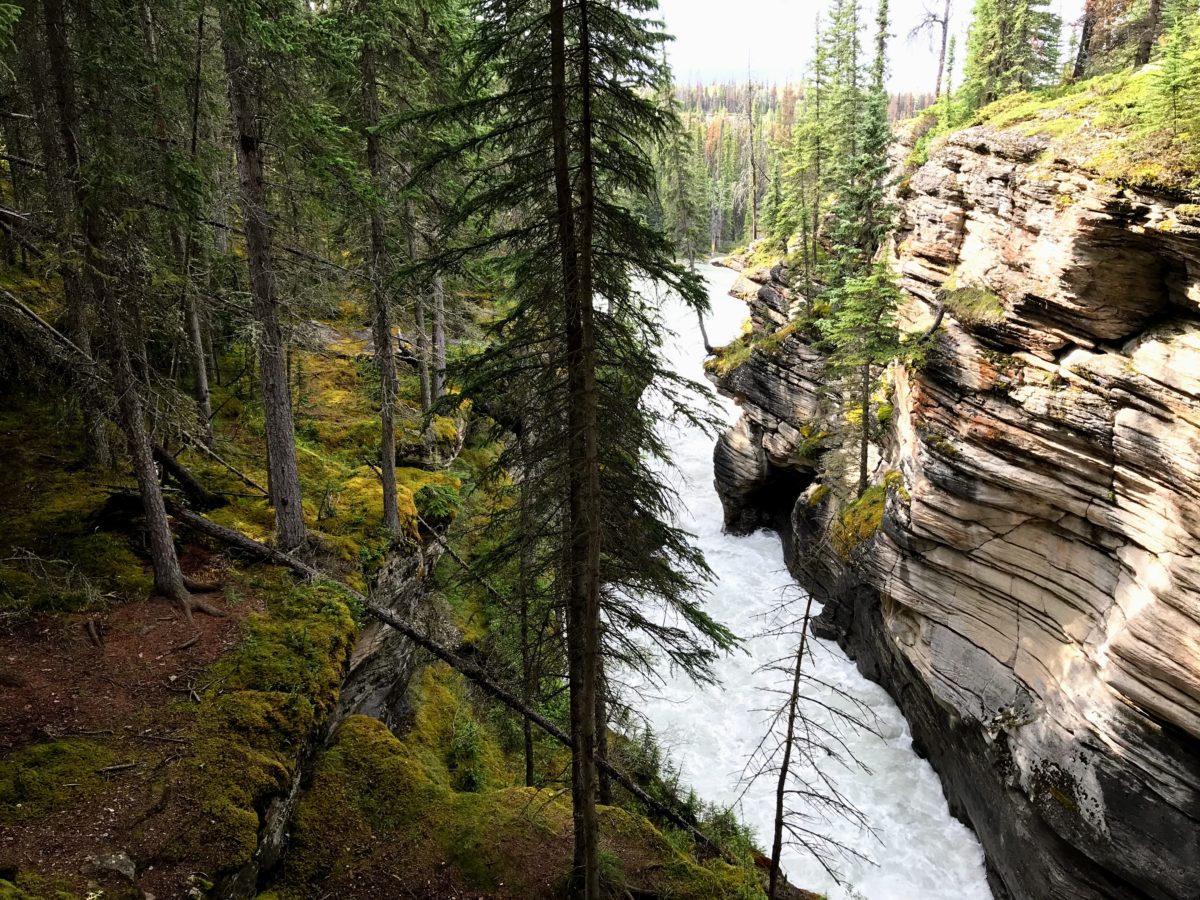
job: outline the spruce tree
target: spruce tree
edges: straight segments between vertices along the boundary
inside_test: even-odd
[[[968,36],[964,83],[961,90],[964,103],[970,112],[1014,92],[1029,90],[1055,81],[1057,77],[1061,28],[1061,17],[1046,10],[1049,0],[976,0]]]
[[[659,282],[699,307],[706,300],[702,284],[675,260],[675,248],[632,210],[633,200],[656,192],[654,171],[646,152],[679,126],[653,92],[662,82],[660,29],[644,15],[654,4],[579,0],[483,0],[474,11],[482,26],[469,54],[479,98],[451,108],[446,114],[471,118],[475,133],[437,153],[424,170],[444,159],[483,160],[492,177],[472,183],[451,212],[448,223],[477,219],[497,226],[469,247],[454,252],[461,258],[502,249],[502,274],[512,293],[512,305],[492,329],[487,348],[464,362],[462,398],[514,420],[522,430],[521,460],[507,453],[500,464],[519,463],[535,521],[522,523],[518,512],[497,518],[496,527],[512,529],[503,544],[545,562],[565,618],[574,751],[572,771],[577,883],[589,898],[598,892],[597,753],[602,747],[597,723],[602,653],[652,671],[656,652],[704,678],[715,651],[730,644],[732,636],[706,616],[692,595],[708,571],[685,535],[666,521],[674,497],[653,464],[667,452],[655,429],[662,407],[642,399],[649,389],[663,396],[667,411],[697,417],[656,357],[662,327],[637,282]],[[531,417],[512,412],[528,397],[538,398]],[[648,614],[657,604],[668,616]]]
[[[887,0],[880,0],[876,20],[875,54],[865,103],[865,115],[855,137],[856,155],[848,167],[848,175],[835,202],[834,215],[837,222],[832,236],[834,261],[830,293],[831,316],[820,323],[823,338],[832,349],[832,360],[840,370],[856,372],[857,385],[855,410],[859,433],[858,494],[864,493],[869,485],[868,456],[870,433],[872,367],[886,364],[899,355],[901,349],[893,315],[900,296],[886,265],[876,258],[893,223],[895,208],[887,199],[891,134],[886,87],[886,52],[889,20]]]

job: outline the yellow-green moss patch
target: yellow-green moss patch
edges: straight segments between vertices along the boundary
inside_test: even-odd
[[[848,560],[859,545],[873,536],[881,526],[885,508],[888,490],[884,485],[875,485],[868,488],[863,495],[847,505],[833,523],[831,537],[834,549],[844,559]]]
[[[105,783],[103,775],[97,770],[116,763],[111,752],[104,746],[94,741],[81,739],[65,739],[30,746],[11,752],[0,760],[0,824],[14,824],[60,810],[81,799],[98,793]]]
[[[205,818],[206,828],[186,839],[204,843],[231,867],[247,862],[257,846],[259,812],[266,798],[287,789],[306,740],[334,707],[356,631],[354,619],[341,590],[327,583],[293,587],[284,572],[263,570],[248,576],[252,586],[267,596],[268,614],[250,616],[243,624],[243,642],[209,668],[201,680],[206,686],[201,705],[192,709],[192,753],[187,760],[187,780]],[[177,847],[174,852],[181,854],[197,848]]]

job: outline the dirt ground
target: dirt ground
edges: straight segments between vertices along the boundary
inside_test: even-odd
[[[203,669],[240,641],[240,620],[264,607],[259,599],[230,592],[238,602],[220,591],[205,598],[228,613],[222,618],[197,614],[192,622],[164,600],[151,597],[90,614],[41,616],[0,633],[0,755],[33,744],[80,736],[96,742],[111,754],[115,763],[103,769],[104,788],[80,798],[65,810],[12,825],[0,825],[0,878],[25,870],[64,878],[78,888],[90,882],[117,889],[126,883],[112,872],[94,870],[89,858],[122,851],[135,860],[155,859],[162,848],[199,816],[194,804],[172,789],[171,769],[190,753],[175,701],[190,702]],[[137,885],[159,898],[186,896],[180,890],[192,862],[178,858],[162,871],[140,871]],[[185,574],[196,581],[221,582],[226,568],[224,557],[199,548],[189,548],[181,558]]]

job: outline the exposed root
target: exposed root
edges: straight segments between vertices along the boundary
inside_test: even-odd
[[[95,618],[89,618],[84,624],[84,631],[89,640],[95,647],[102,648],[104,644],[103,633],[100,626]]]
[[[188,617],[190,622],[192,611],[197,611],[215,617],[226,617],[227,613],[220,608],[198,598],[194,596],[189,595],[188,603],[185,609],[188,613]]]
[[[185,576],[183,577],[184,585],[189,592],[196,593],[215,593],[222,590],[222,584],[215,582],[211,583],[205,582],[197,582]]]
[[[215,606],[191,594],[185,583],[188,579],[184,579],[178,584],[170,588],[156,587],[156,593],[162,596],[182,610],[189,624],[194,623],[194,613],[199,612],[216,617],[226,617],[226,612]]]

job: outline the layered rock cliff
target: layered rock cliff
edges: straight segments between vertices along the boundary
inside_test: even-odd
[[[975,827],[984,846],[996,895],[1024,898],[1200,898],[1200,209],[1191,198],[1122,187],[1049,150],[1046,140],[975,127],[945,139],[903,188],[902,222],[891,257],[906,297],[904,324],[926,330],[944,312],[934,351],[920,371],[892,367],[891,404],[875,477],[892,485],[879,532],[844,561],[820,536],[838,511],[814,481],[824,425],[823,360],[799,330],[778,332],[792,300],[786,267],[742,273],[757,332],[776,336],[714,380],[744,408],[741,421],[719,441],[714,460],[728,528],[770,525],[782,531],[795,573],[826,603],[821,633],[839,638],[867,673],[889,688],[912,722],[914,739],[942,775],[953,810]]]

